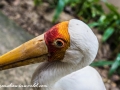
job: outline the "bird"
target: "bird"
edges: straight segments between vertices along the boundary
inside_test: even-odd
[[[32,77],[31,83],[33,84],[37,83],[39,86],[35,87],[34,86],[34,90],[106,90],[105,86],[100,75],[97,71],[97,70],[90,66],[89,66],[94,60],[96,56],[98,51],[99,45],[97,38],[89,26],[82,21],[77,19],[70,19],[72,20],[62,22],[57,24],[50,29],[44,33],[25,43],[12,50],[1,56],[0,57],[0,70],[4,70],[17,67],[35,63],[40,63],[40,64],[35,71]],[[40,87],[40,84],[41,85],[46,85],[46,87]]]

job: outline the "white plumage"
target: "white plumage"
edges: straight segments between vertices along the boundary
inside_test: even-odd
[[[89,66],[87,66],[82,69],[72,73],[64,77],[57,82],[56,83],[54,86],[54,90],[105,90],[105,87],[101,78],[98,72],[93,68]]]
[[[66,51],[64,58],[60,63],[60,61],[52,62],[53,63],[45,62],[41,63],[40,65],[35,72],[32,79],[32,83],[39,83],[39,85],[46,85],[49,87],[44,87],[33,88],[36,90],[106,90],[102,80],[100,76],[96,70],[88,65],[95,59],[98,49],[98,42],[96,37],[92,31],[86,24],[79,20],[73,19],[69,21],[68,30],[68,31],[70,35],[70,46]],[[84,69],[81,69],[82,68]]]

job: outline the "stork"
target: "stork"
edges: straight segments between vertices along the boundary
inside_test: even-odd
[[[41,35],[23,44],[16,48],[1,56],[0,57],[0,69],[3,70],[15,67],[27,65],[32,63],[36,63],[40,62],[39,66],[34,73],[31,80],[32,84],[37,83],[40,85],[47,85],[47,87],[37,87],[33,89],[38,90],[106,90],[104,84],[100,75],[99,74],[93,67],[89,66],[95,58],[98,50],[98,41],[96,37],[90,28],[83,22],[79,20],[75,19],[70,19],[72,20],[62,22],[54,26],[49,30]]]

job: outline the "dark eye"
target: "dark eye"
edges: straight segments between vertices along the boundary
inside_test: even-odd
[[[54,45],[59,48],[64,47],[64,41],[60,39],[58,39],[54,41]]]

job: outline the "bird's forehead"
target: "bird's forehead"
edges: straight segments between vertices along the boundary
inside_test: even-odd
[[[68,41],[69,40],[68,27],[68,23],[70,22],[66,21],[61,23],[60,23],[54,26],[48,31],[46,32],[46,36],[49,36],[49,39],[54,40],[57,38],[60,38]]]
[[[68,23],[70,22],[66,21],[64,22],[63,22],[57,25],[58,29],[58,33],[63,36],[64,39],[68,40],[69,38],[68,27]]]

